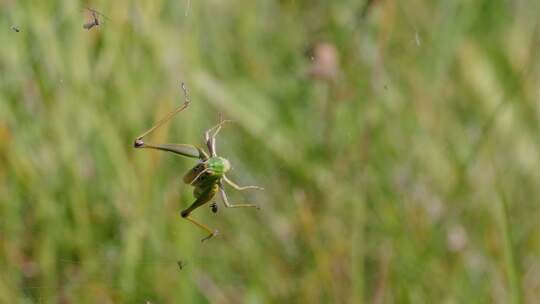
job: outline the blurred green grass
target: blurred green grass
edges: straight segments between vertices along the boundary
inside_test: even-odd
[[[532,1],[374,1],[367,11],[363,1],[229,1],[203,0],[189,1],[115,1],[84,4],[73,1],[0,1],[0,303],[264,303],[533,303],[540,298],[540,215],[539,59],[538,23],[540,3]],[[180,80],[189,86],[193,106],[151,137],[154,142],[202,143],[202,132],[217,122],[218,112],[237,123],[224,128],[218,140],[219,153],[233,162],[232,177],[240,183],[265,186],[265,192],[232,193],[235,200],[253,201],[262,205],[262,211],[221,209],[216,217],[204,206],[193,215],[221,232],[220,236],[201,245],[202,232],[179,217],[179,211],[193,201],[191,190],[180,179],[194,161],[163,153],[133,150],[132,139],[182,101]],[[334,82],[312,80],[307,73],[313,63],[305,51],[321,41],[335,46],[340,56],[339,72]],[[92,31],[83,30],[86,4],[111,18]],[[183,270],[177,268],[178,259],[187,263]]]

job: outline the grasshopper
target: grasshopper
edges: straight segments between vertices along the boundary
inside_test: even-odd
[[[216,137],[224,124],[232,121],[220,119],[218,124],[209,129],[204,133],[204,137],[208,153],[201,148],[190,144],[157,144],[145,143],[143,140],[144,137],[171,119],[177,114],[187,108],[191,104],[187,88],[183,82],[181,85],[184,92],[185,100],[184,104],[180,106],[171,112],[149,129],[135,139],[134,144],[134,148],[145,148],[171,152],[186,157],[199,159],[199,162],[184,175],[183,179],[184,183],[194,187],[193,195],[194,193],[195,200],[191,205],[180,213],[181,217],[191,222],[200,228],[208,232],[210,234],[200,241],[205,241],[216,235],[218,231],[214,230],[192,218],[191,213],[197,208],[211,201],[219,191],[219,193],[226,208],[241,208],[243,207],[259,209],[258,205],[247,203],[233,204],[229,202],[224,186],[225,183],[240,191],[250,189],[265,190],[257,186],[239,186],[228,178],[226,174],[231,168],[230,162],[226,159],[217,155],[216,144]],[[217,205],[212,203],[211,208],[214,213],[217,212]]]

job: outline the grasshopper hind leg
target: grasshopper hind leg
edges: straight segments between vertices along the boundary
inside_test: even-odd
[[[207,226],[195,220],[188,215],[182,217],[191,222],[202,229],[208,232],[210,234],[202,239],[201,238],[201,242],[203,242],[219,234],[219,231],[217,230],[213,230]]]
[[[197,208],[209,202],[214,196],[218,189],[213,188],[206,191],[199,196],[192,205],[187,208],[181,212],[181,216],[187,220],[191,222],[200,228],[208,232],[210,234],[201,240],[202,241],[208,240],[219,233],[218,230],[214,230],[190,217],[191,213]]]

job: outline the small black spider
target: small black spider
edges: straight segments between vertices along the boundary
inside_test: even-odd
[[[210,207],[213,213],[217,213],[218,212],[218,208],[217,203],[215,203],[215,202],[211,204]]]

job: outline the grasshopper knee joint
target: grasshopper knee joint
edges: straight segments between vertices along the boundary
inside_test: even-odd
[[[138,138],[134,141],[134,148],[140,148],[144,146],[144,141],[143,143],[142,139]]]

